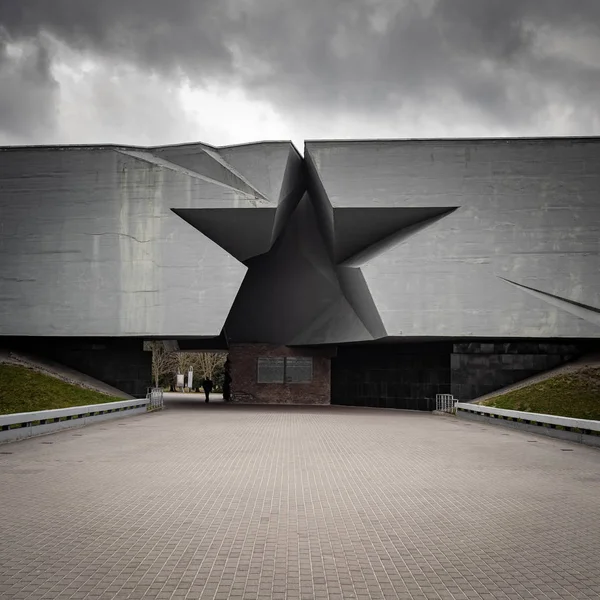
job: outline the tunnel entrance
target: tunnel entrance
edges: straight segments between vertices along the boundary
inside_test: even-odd
[[[194,394],[205,393],[207,401],[211,394],[220,394],[221,398],[229,396],[229,385],[230,381],[227,350],[218,349],[208,350],[185,351],[181,350],[178,344],[172,344],[162,341],[145,342],[145,348],[152,352],[152,381],[153,387],[163,389],[166,393]]]

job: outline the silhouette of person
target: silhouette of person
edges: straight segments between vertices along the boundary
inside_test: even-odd
[[[210,392],[211,392],[213,387],[213,383],[211,379],[207,377],[205,377],[202,382],[202,386],[205,394],[205,402],[207,403],[209,402],[209,398]]]

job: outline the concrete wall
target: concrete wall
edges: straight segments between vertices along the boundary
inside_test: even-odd
[[[388,336],[410,337],[415,336],[494,338],[527,338],[600,337],[600,143],[599,138],[581,139],[443,140],[307,142],[305,155],[311,162],[334,213],[343,207],[457,208],[422,228],[397,239],[398,243],[359,265]]]
[[[248,402],[282,404],[330,404],[331,386],[331,360],[327,351],[323,351],[264,344],[231,344],[229,355],[232,381],[231,388],[233,401],[241,403]],[[309,383],[257,383],[257,362],[259,357],[287,357],[290,356],[313,356],[313,381]]]
[[[337,354],[332,360],[332,403],[336,404],[424,410],[434,410],[436,394],[451,394],[462,401],[467,401],[553,368],[595,348],[596,342],[528,341],[499,342],[491,340],[487,341],[453,343],[406,343],[364,344],[338,347]]]
[[[214,148],[198,143],[166,148],[70,147],[0,149],[0,286],[0,336],[40,336],[201,338],[219,336],[227,319],[232,341],[298,345],[331,344],[392,338],[477,339],[547,338],[551,339],[600,338],[600,139],[447,140],[307,142],[305,166],[290,143],[281,142]],[[222,248],[233,240],[248,245],[254,272],[238,295],[248,267]],[[255,227],[235,215],[236,209],[250,210]],[[294,211],[304,186],[309,190],[303,205]]]
[[[526,342],[491,342],[454,343],[451,361],[451,392],[458,400],[465,401],[474,399],[560,365],[580,355],[586,348],[584,344],[555,343],[530,341]]]
[[[0,335],[71,336],[218,336],[246,272],[245,266],[171,210],[269,208],[276,214],[280,193],[284,201],[299,165],[290,143],[273,143],[226,151],[239,168],[228,163],[217,151],[197,144],[151,150],[114,147],[54,147],[0,149],[0,214],[3,222],[0,237]],[[295,172],[287,176],[289,155],[295,156]],[[230,236],[238,235],[234,225],[230,224]],[[266,244],[268,249],[272,232],[268,230]],[[240,173],[249,167],[253,173]]]

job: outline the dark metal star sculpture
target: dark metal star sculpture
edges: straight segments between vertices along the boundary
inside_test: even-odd
[[[329,198],[312,153],[307,150],[304,160],[290,143],[281,142],[264,148],[227,147],[220,149],[201,144],[138,150],[119,151],[194,180],[215,194],[205,198],[210,208],[173,208],[174,212],[246,266],[248,270],[226,320],[224,331],[231,341],[306,345],[375,340],[389,335],[363,272],[369,262],[450,213],[459,207],[358,207],[336,206]],[[533,287],[529,283],[500,278],[519,290],[594,324],[600,323],[599,308]]]
[[[338,343],[379,339],[388,334],[361,270],[366,263],[456,209],[445,207],[410,208],[398,207],[332,207],[317,175],[309,170],[301,177],[299,185],[278,204],[241,208],[221,208],[173,209],[173,211],[249,268],[225,324],[225,332],[231,342],[268,342],[277,344],[300,345]]]

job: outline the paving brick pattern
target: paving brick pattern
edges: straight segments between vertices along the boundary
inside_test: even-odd
[[[422,413],[336,407],[262,407],[200,404],[195,406],[179,404],[159,414],[149,414],[0,447],[0,599],[226,599],[417,599],[421,600],[596,599],[600,598],[600,450]]]

